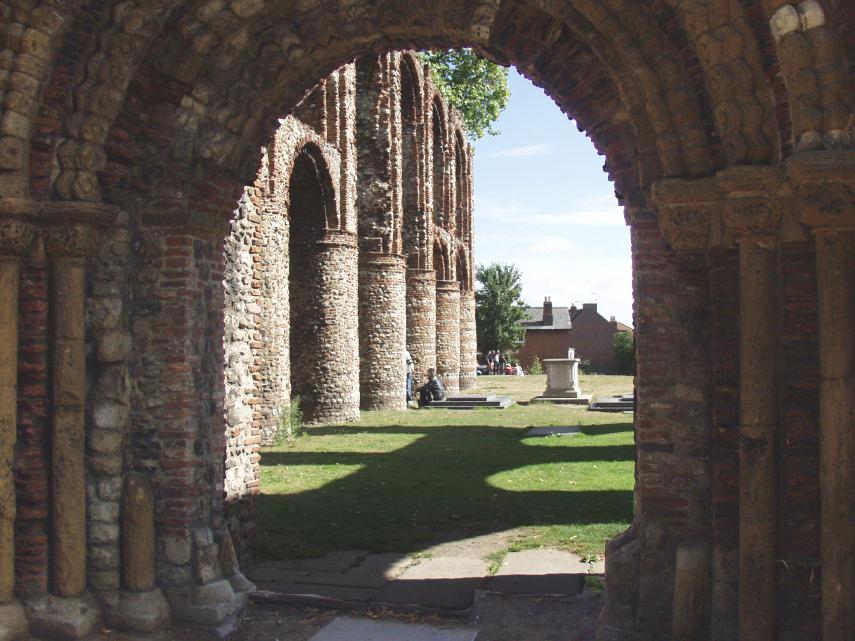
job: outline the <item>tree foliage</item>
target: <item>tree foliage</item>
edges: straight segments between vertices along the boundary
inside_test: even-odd
[[[634,344],[634,336],[632,332],[626,331],[618,331],[613,336],[615,373],[620,374],[631,375],[635,375],[636,366]]]
[[[476,292],[476,324],[479,350],[483,353],[496,349],[510,351],[515,349],[524,336],[524,329],[520,322],[525,318],[525,305],[521,297],[522,290],[521,273],[517,267],[510,264],[495,263],[488,266],[478,265],[475,275],[480,286]]]
[[[470,138],[477,139],[487,134],[496,136],[499,132],[493,127],[500,114],[506,106],[510,97],[507,80],[508,69],[482,58],[470,49],[465,49],[422,53],[421,57],[430,67],[433,79],[438,88],[449,103],[454,106],[461,115]]]

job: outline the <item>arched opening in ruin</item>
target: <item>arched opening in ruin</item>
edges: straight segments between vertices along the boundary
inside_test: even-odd
[[[435,226],[444,228],[447,224],[447,216],[445,194],[445,179],[446,173],[443,161],[446,147],[447,131],[443,117],[442,106],[437,96],[432,102],[431,116],[432,140],[431,154],[432,162],[432,186],[433,220]]]
[[[319,398],[329,393],[321,384],[317,374],[327,366],[326,361],[331,358],[323,339],[324,334],[323,319],[336,294],[334,286],[321,278],[330,269],[321,263],[329,261],[329,252],[324,252],[323,241],[335,218],[335,204],[332,194],[331,177],[317,149],[307,145],[296,155],[288,186],[288,211],[290,226],[288,243],[289,269],[289,302],[290,318],[289,327],[291,403],[298,403],[306,421],[315,422],[322,418],[318,411]]]
[[[12,89],[4,102],[2,156],[2,375],[2,408],[2,459],[15,459],[13,480],[3,471],[4,512],[0,517],[0,601],[9,612],[26,599],[33,622],[55,599],[96,614],[83,622],[92,629],[100,612],[118,622],[124,587],[166,592],[175,618],[218,626],[247,600],[224,520],[223,452],[242,436],[223,429],[222,244],[236,201],[257,170],[259,150],[318,80],[359,55],[412,47],[470,46],[501,63],[515,64],[574,117],[604,155],[632,231],[638,370],[634,527],[610,546],[606,605],[599,637],[851,640],[855,622],[852,565],[851,357],[852,276],[852,8],[847,2],[493,2],[197,2],[178,6],[32,5],[10,12],[3,43]],[[122,490],[132,471],[146,476],[154,491],[138,493],[151,529],[140,558],[122,551]],[[63,582],[48,577],[56,560],[62,560]],[[257,444],[242,442],[250,458]]]

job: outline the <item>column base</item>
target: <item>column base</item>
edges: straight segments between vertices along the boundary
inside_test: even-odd
[[[29,637],[29,627],[25,609],[23,605],[16,599],[8,603],[0,604],[0,641],[22,641]]]
[[[141,592],[122,591],[106,602],[104,615],[108,626],[131,632],[149,633],[166,628],[170,622],[171,610],[169,604],[159,588]]]
[[[32,635],[55,641],[73,641],[84,637],[93,631],[98,625],[100,621],[100,608],[95,598],[88,591],[78,596],[70,597],[61,597],[53,595],[46,595],[27,601],[27,613]]]
[[[220,579],[201,585],[178,587],[169,589],[167,595],[175,617],[180,620],[200,627],[220,638],[224,638],[234,630],[237,616],[247,603],[249,594],[255,586],[247,580],[243,581],[236,575],[228,579]],[[235,589],[235,586],[247,589]]]

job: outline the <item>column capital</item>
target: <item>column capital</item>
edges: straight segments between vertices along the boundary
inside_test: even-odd
[[[751,236],[771,236],[777,233],[781,225],[782,215],[780,203],[782,179],[780,166],[736,166],[721,171],[716,174],[716,182],[723,198],[722,221],[725,229],[736,238]]]
[[[26,255],[29,251],[32,245],[36,235],[36,230],[35,226],[21,219],[0,214],[0,258],[9,256],[18,257]]]
[[[89,223],[64,223],[48,226],[44,232],[46,253],[52,258],[83,258],[89,255],[94,249],[100,232]]]
[[[787,178],[795,191],[799,212],[799,221],[804,225],[818,231],[848,231],[855,230],[855,154],[850,150],[829,150],[798,154],[788,159],[785,164]]]
[[[79,201],[36,201],[18,198],[1,198],[0,203],[0,253],[25,253],[29,248],[37,230],[43,230],[48,253],[53,256],[84,256],[93,248],[97,229],[108,225],[115,220],[118,210],[115,206]]]
[[[722,198],[712,177],[700,179],[665,179],[657,181],[652,185],[652,200],[657,209],[657,219],[660,230],[668,243],[677,251],[704,251],[709,245],[712,222],[719,215]]]

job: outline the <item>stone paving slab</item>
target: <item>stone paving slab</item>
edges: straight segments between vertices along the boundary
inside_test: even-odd
[[[336,551],[329,553],[323,557],[318,558],[293,560],[284,562],[288,569],[299,570],[307,570],[313,572],[320,571],[343,572],[350,568],[355,566],[363,559],[368,556],[368,552],[356,550],[354,551]]]
[[[505,557],[495,576],[510,575],[533,575],[540,576],[552,574],[587,574],[589,570],[588,564],[581,560],[577,555],[567,551],[551,549],[531,549],[508,553]]]
[[[329,585],[288,582],[272,582],[264,586],[265,592],[276,593],[283,595],[302,595],[307,596],[314,595],[330,599],[352,602],[367,602],[377,600],[379,590],[372,588],[336,585]]]
[[[570,436],[578,434],[581,432],[581,428],[572,426],[543,426],[530,429],[526,431],[525,436],[537,437],[558,436]]]
[[[351,617],[337,617],[312,637],[309,641],[475,641],[478,633],[476,629],[440,625],[412,624],[393,621],[382,621]]]
[[[312,584],[321,584],[378,589],[383,587],[389,580],[383,576],[381,576],[357,573],[352,571],[344,572],[328,572],[323,571],[310,573],[299,580],[301,583]]]
[[[387,579],[392,579],[396,578],[407,568],[413,565],[414,561],[410,556],[398,553],[383,553],[379,554],[371,554],[367,556],[355,566],[347,570],[345,574],[373,577],[383,577]]]
[[[266,593],[258,600],[297,602],[320,601],[322,606],[356,609],[387,607],[401,611],[460,613],[470,610],[475,590],[486,590],[509,595],[579,595],[584,589],[585,575],[602,569],[601,564],[591,565],[569,552],[551,549],[537,549],[508,553],[495,576],[488,576],[489,564],[482,558],[474,557],[484,551],[451,545],[445,554],[415,558],[400,554],[368,554],[361,552],[338,552],[322,558],[288,562],[272,562],[253,568],[250,575]]]
[[[410,604],[447,610],[466,610],[471,606],[474,590],[484,586],[488,568],[487,562],[480,559],[457,557],[433,557],[421,559],[419,563],[408,568],[395,580],[388,583],[379,593],[377,597],[381,602],[393,604]]]

